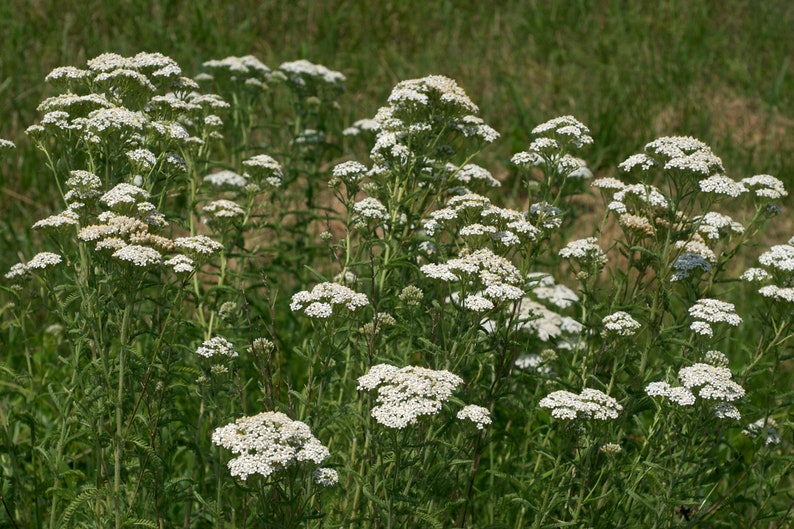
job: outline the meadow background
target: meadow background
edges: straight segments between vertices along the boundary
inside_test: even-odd
[[[177,61],[187,76],[197,75],[205,61],[231,56],[253,55],[274,69],[282,62],[305,59],[346,74],[346,92],[337,99],[341,127],[372,116],[384,104],[393,86],[400,81],[439,73],[455,80],[478,106],[483,120],[502,134],[477,157],[478,163],[488,168],[503,183],[497,194],[504,205],[525,211],[531,201],[521,171],[509,162],[512,155],[528,147],[533,127],[556,116],[571,114],[589,127],[594,142],[582,155],[596,177],[620,176],[616,165],[658,136],[693,136],[707,143],[722,160],[729,176],[736,180],[758,174],[770,174],[782,179],[790,193],[794,186],[791,154],[794,150],[794,86],[792,78],[794,5],[787,0],[754,1],[676,1],[655,3],[636,1],[497,2],[407,1],[381,2],[347,1],[258,1],[217,2],[206,0],[147,2],[127,1],[75,1],[34,0],[5,2],[0,5],[0,38],[4,44],[0,56],[0,137],[16,142],[17,148],[0,156],[0,273],[45,247],[46,237],[30,229],[33,223],[63,208],[63,198],[44,162],[42,154],[24,134],[25,129],[41,117],[36,108],[41,100],[57,92],[43,78],[55,67],[67,65],[83,67],[87,60],[109,51],[128,57],[142,51],[163,53]],[[694,504],[713,481],[725,498],[714,502],[723,527],[729,527],[744,514],[760,526],[785,527],[785,516],[791,512],[791,479],[782,469],[791,468],[790,454],[768,449],[778,463],[786,459],[788,467],[771,463],[752,449],[748,441],[736,442],[740,456],[717,441],[703,461],[724,461],[725,467],[715,466],[710,473],[702,473],[697,459],[686,460],[686,449],[676,452],[676,446],[690,447],[673,428],[664,440],[683,464],[681,488],[686,490],[686,479],[699,485],[690,498],[684,496],[681,506]],[[219,306],[226,297],[250,302],[257,321],[216,324],[231,333],[239,344],[250,340],[260,324],[268,325],[266,315],[276,312],[273,307],[285,307],[289,295],[314,283],[322,272],[330,275],[335,262],[316,273],[305,266],[328,258],[325,245],[318,242],[320,217],[328,212],[342,216],[342,204],[323,210],[331,201],[325,180],[336,164],[349,159],[366,161],[368,148],[362,144],[347,144],[347,150],[325,151],[318,167],[296,169],[317,178],[308,181],[307,194],[321,189],[317,217],[309,205],[305,224],[298,225],[300,236],[290,239],[290,232],[279,233],[279,243],[296,254],[295,267],[289,260],[292,256],[287,250],[268,263],[269,269],[284,273],[276,281],[295,273],[271,291],[268,284],[256,283],[251,292],[234,292],[218,288],[208,328],[188,327],[179,348],[191,349],[203,331],[211,332],[215,311],[221,321]],[[768,355],[757,367],[768,326],[749,322],[729,338],[721,337],[717,347],[731,347],[732,368],[744,367],[748,394],[759,391],[749,408],[757,416],[772,408],[787,434],[785,447],[791,447],[792,391],[791,345],[787,343],[791,324],[784,309],[774,313],[781,318],[774,341],[774,360]],[[269,325],[282,328],[279,354],[296,359],[295,366],[285,368],[285,379],[301,370],[302,362],[317,363],[312,351],[338,347],[337,352],[363,350],[355,322],[324,341],[323,333],[312,334],[309,330],[327,329],[284,311]],[[12,322],[16,309],[10,304],[1,306],[9,333],[0,337],[0,362],[22,373],[20,351],[41,353],[42,365],[71,348],[67,343],[50,344],[48,336],[37,336],[37,330],[50,322],[52,316],[45,295],[40,303],[34,295],[24,321],[28,334],[14,330],[19,322]],[[175,511],[185,504],[184,526],[223,526],[228,519],[220,507],[222,491],[231,490],[230,480],[216,487],[210,470],[205,477],[204,468],[220,469],[225,460],[213,452],[207,459],[187,462],[174,458],[174,476],[188,468],[200,469],[194,490],[206,495],[208,490],[218,495],[213,507],[190,496],[187,491],[170,491],[177,500],[160,500],[163,509]],[[501,453],[490,447],[491,452],[483,459],[492,465],[490,476],[500,477],[497,486],[477,488],[488,481],[481,474],[476,487],[469,486],[469,497],[474,499],[471,513],[475,520],[499,518],[501,508],[492,498],[508,498],[514,486],[519,488],[534,476],[520,457],[529,452],[518,448],[515,471],[526,474],[509,481],[510,469],[498,476],[494,470],[502,460],[510,461],[514,453]],[[728,276],[734,277],[754,264],[756,257],[772,245],[787,242],[794,233],[790,214],[791,194],[781,202],[783,214],[772,219],[748,249],[731,261]],[[547,424],[548,417],[508,407],[496,419],[494,430],[505,436],[496,440],[505,443],[513,423],[523,424],[519,413],[528,413],[534,422],[526,421],[526,431],[534,435],[544,434],[551,453],[570,453],[569,438]],[[2,410],[3,417],[42,412],[43,423],[59,411],[50,406],[43,383],[57,379],[57,371],[52,371],[31,382],[35,395],[16,393],[15,381],[4,381],[2,406],[25,402],[25,409]],[[602,516],[629,520],[635,510],[639,520],[647,513],[620,497],[626,484],[614,480],[607,467],[597,467],[598,457],[591,461],[588,454],[599,454],[596,441],[574,462],[577,466],[566,479],[575,485],[582,474],[578,470],[592,464],[604,479],[605,496],[617,494],[615,510]],[[570,197],[575,220],[564,228],[570,240],[590,235],[604,208],[594,192]],[[479,321],[475,318],[469,329],[462,320],[454,323],[472,339],[467,355],[469,376],[477,373],[479,346],[488,350],[484,341],[473,340]],[[757,296],[746,298],[730,283],[724,288],[733,295],[737,314],[758,317],[762,313]],[[225,400],[218,398],[217,425],[223,424],[240,415],[237,405],[253,404],[224,393]],[[191,385],[180,403],[169,407],[176,432],[181,432],[182,413],[189,414],[195,387]],[[549,513],[568,513],[570,500],[563,491],[565,484],[558,478],[559,488],[551,496],[557,499],[541,502]],[[687,291],[678,302],[666,307],[675,321],[672,332],[686,328],[678,316],[685,314],[684,303],[693,301],[697,290]],[[251,256],[250,268],[228,269],[242,279],[233,288],[260,280],[256,254]],[[17,471],[13,500],[24,506],[25,500],[19,491],[46,489],[47,483],[32,483]],[[542,511],[533,505],[517,507],[518,498],[511,498],[511,526],[522,527],[524,514]],[[679,362],[679,341],[654,341],[652,354],[672,355]],[[303,199],[299,186],[272,201],[285,210]],[[580,493],[580,505],[597,518],[601,513],[598,496]],[[743,481],[749,472],[751,486],[734,505],[732,478],[739,476]],[[656,518],[657,526],[687,525],[690,512],[673,509],[674,522]],[[500,393],[479,379],[480,391],[502,404],[511,400],[509,393]],[[358,249],[375,261],[375,235],[371,240],[361,234]],[[518,389],[524,397],[538,400],[544,392],[541,385],[525,385]],[[399,462],[385,457],[371,474],[374,486],[381,469],[401,468]],[[639,453],[636,446],[648,447],[641,435],[622,439],[631,454]],[[36,502],[35,511],[19,506],[20,520],[36,521],[36,514],[47,511]],[[396,357],[403,356],[401,365],[416,361],[409,348],[393,345]],[[265,253],[278,254],[281,247],[265,238],[256,241]],[[558,468],[568,468],[538,458],[535,469],[548,464],[548,474],[554,482]],[[242,150],[222,153],[235,159],[260,147],[255,144],[234,147]],[[444,513],[446,489],[442,488],[429,504]],[[385,289],[383,298],[396,303],[399,279]],[[650,417],[650,400],[642,397],[631,404]],[[477,450],[483,449],[479,435],[458,434],[457,440],[468,439]],[[655,494],[656,485],[644,483],[636,488],[638,496]],[[359,366],[371,367],[375,330],[370,324],[369,358]],[[444,480],[445,467],[439,463],[439,481],[454,489],[457,478]],[[525,491],[546,491],[542,474]],[[142,313],[153,312],[148,295],[139,299]],[[339,390],[339,402],[357,393],[349,386]],[[396,438],[372,436],[378,442],[392,442],[398,454],[400,445]],[[52,402],[67,402],[69,391],[50,395]],[[332,421],[331,425],[321,424],[343,440],[346,432],[333,429],[340,426]],[[196,446],[208,444],[208,436],[198,428]],[[168,441],[179,447],[180,439],[170,440],[166,435],[160,449],[168,455]],[[253,365],[249,365],[240,380],[255,380]],[[262,127],[252,137],[258,138],[279,133]],[[422,513],[395,510],[394,520]],[[593,429],[593,440],[609,439],[604,430]],[[185,387],[193,383],[194,371],[184,370]],[[61,506],[77,504],[80,498],[66,495]],[[94,450],[107,456],[109,449],[97,440]],[[611,299],[591,306],[604,313]],[[238,242],[227,232],[226,246],[233,249]],[[555,254],[544,265],[553,268],[560,263]],[[440,454],[456,454],[454,441]],[[691,436],[691,443],[706,442],[712,438]],[[137,325],[157,327],[153,316],[152,323],[144,318]],[[17,438],[27,442],[22,426],[16,429]],[[197,301],[196,315],[211,306],[209,300],[205,307]],[[413,324],[413,312],[397,315]],[[427,339],[428,346],[438,346],[438,335]],[[253,389],[247,398],[261,408]],[[578,288],[572,276],[562,279],[573,288]],[[150,337],[141,339],[141,350],[153,342]],[[6,515],[0,512],[0,526],[9,526]],[[743,438],[736,427],[730,443]],[[79,328],[68,329],[80,344]],[[402,343],[400,333],[393,330],[394,344]],[[27,444],[19,443],[17,452],[27,454]],[[105,513],[98,499],[93,513]],[[69,488],[56,480],[52,490]],[[405,272],[394,264],[394,278]],[[535,519],[538,528],[553,522]],[[668,499],[679,493],[671,484]],[[188,523],[188,511],[200,513]],[[32,465],[46,466],[31,455]],[[113,442],[125,447],[121,434]],[[344,205],[350,210],[355,192]],[[223,167],[228,161],[221,160],[212,167]],[[91,388],[91,381],[87,378],[82,388]],[[466,520],[468,505],[459,516]],[[503,391],[514,390],[512,380]],[[7,424],[3,424],[5,433],[14,430]],[[627,474],[640,475],[633,466]],[[653,519],[653,509],[648,509],[647,519]],[[592,334],[593,344],[598,345],[598,335]],[[365,269],[366,260],[354,263]],[[476,385],[466,390],[477,395]],[[354,472],[345,474],[350,484]],[[615,465],[628,465],[625,458]],[[436,299],[444,300],[438,288]],[[110,396],[104,402],[116,405]],[[406,277],[418,276],[414,269]],[[424,331],[437,332],[433,325]],[[348,222],[347,229],[359,229]],[[174,206],[182,206],[177,196]],[[366,483],[356,490],[366,491]],[[392,523],[390,502],[388,521]],[[81,373],[73,366],[76,378]],[[119,396],[119,411],[124,400]],[[628,371],[620,373],[631,379]],[[10,433],[4,441],[11,443]],[[438,333],[445,338],[443,327]],[[358,494],[352,504],[358,505]],[[348,336],[356,337],[348,344]],[[411,335],[408,340],[420,340]],[[355,444],[349,453],[355,454]]]

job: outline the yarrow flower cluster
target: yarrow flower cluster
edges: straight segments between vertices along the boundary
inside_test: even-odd
[[[467,405],[457,413],[457,417],[459,420],[463,420],[467,419],[473,422],[479,430],[483,430],[484,426],[492,423],[490,412],[487,408],[476,405]]]
[[[353,221],[366,226],[369,222],[379,223],[385,223],[389,218],[388,212],[386,208],[378,199],[371,197],[367,197],[354,204],[353,209]]]
[[[533,272],[527,275],[527,286],[534,297],[544,301],[560,309],[565,309],[569,307],[579,300],[579,296],[567,286],[556,283],[552,275],[544,273]]]
[[[111,256],[115,258],[132,264],[137,267],[146,268],[160,263],[162,259],[162,254],[153,248],[145,246],[130,244],[117,249]]]
[[[12,280],[20,280],[28,278],[32,271],[43,271],[53,267],[59,264],[63,261],[62,257],[58,254],[50,252],[40,252],[33,257],[26,263],[18,263],[12,266],[10,270],[3,276],[7,279]]]
[[[258,183],[263,183],[272,188],[277,188],[281,187],[283,179],[283,171],[280,163],[270,156],[264,154],[260,154],[244,160],[242,163],[246,170],[242,177]]]
[[[590,273],[601,269],[607,263],[607,258],[605,254],[598,245],[598,239],[593,237],[577,240],[570,242],[563,248],[559,252],[560,257],[576,262],[580,266],[581,271]]]
[[[312,474],[314,481],[319,485],[326,487],[332,486],[338,483],[339,479],[338,472],[331,468],[317,468]]]
[[[387,364],[377,364],[371,368],[367,374],[358,378],[358,390],[377,391],[378,395],[376,399],[377,405],[372,408],[371,415],[377,422],[389,428],[400,429],[416,423],[419,417],[427,415],[435,415],[441,410],[442,404],[448,400],[454,390],[464,382],[461,378],[446,370],[437,371],[421,367],[409,366],[400,368]]]
[[[755,282],[763,284],[758,291],[764,297],[774,302],[781,303],[794,303],[794,236],[786,244],[773,246],[758,258],[761,267],[750,268],[742,274],[741,279],[750,282]]]
[[[527,215],[514,210],[493,205],[487,197],[474,193],[467,193],[449,198],[445,207],[430,213],[429,218],[423,221],[423,227],[428,236],[436,236],[441,229],[457,230],[457,234],[465,240],[481,241],[483,238],[494,242],[496,248],[509,248],[537,240],[541,233],[540,229],[528,221]]]
[[[429,152],[420,152],[431,144],[442,145],[452,141],[451,135],[460,135],[489,143],[497,139],[499,134],[475,115],[479,109],[454,80],[437,74],[421,78],[402,81],[394,87],[388,99],[388,104],[378,110],[375,119],[377,132],[374,146],[369,153],[374,165],[370,173],[383,179],[395,171],[402,172],[404,168],[413,168],[413,176],[426,182],[436,182],[432,167],[444,167],[444,160],[432,160],[437,157],[448,158],[452,150],[435,147]]]
[[[521,300],[516,318],[516,328],[527,331],[535,335],[543,342],[557,341],[559,347],[570,348],[570,342],[564,341],[579,335],[583,328],[582,324],[570,316],[565,316],[530,298],[526,297]]]
[[[493,188],[500,187],[502,183],[493,177],[492,173],[486,169],[473,163],[469,163],[460,167],[451,164],[447,167],[452,171],[452,176],[453,180],[466,185],[480,184],[486,187]]]
[[[754,197],[769,201],[777,200],[789,196],[782,181],[770,175],[764,174],[742,179],[740,182]]]
[[[211,74],[206,73],[196,78],[200,80],[207,80],[211,79],[222,80],[227,80],[250,86],[262,87],[269,78],[271,70],[252,54],[240,57],[234,56],[230,56],[223,59],[216,59],[205,61],[202,65],[205,69],[210,70]]]
[[[196,351],[197,355],[207,358],[211,358],[216,356],[237,357],[238,353],[236,352],[232,343],[220,336],[216,336],[203,342]]]
[[[312,63],[306,60],[298,60],[282,63],[278,68],[286,77],[289,82],[300,88],[306,88],[316,84],[320,84],[325,86],[343,90],[346,79],[344,75],[340,72],[332,70],[322,65]]]
[[[718,323],[724,323],[736,327],[742,322],[742,318],[735,313],[735,307],[733,304],[710,298],[701,298],[688,310],[690,316],[695,320],[689,328],[697,334],[710,337],[714,334],[711,324]]]
[[[206,175],[203,179],[203,181],[216,187],[237,188],[243,188],[248,184],[248,180],[240,174],[230,170],[222,170]]]
[[[205,220],[208,223],[216,223],[224,221],[230,221],[245,216],[245,210],[233,201],[222,199],[213,201],[203,207],[203,212],[211,217]]]
[[[723,235],[741,234],[745,231],[743,225],[733,220],[730,216],[714,212],[710,212],[701,217],[697,217],[692,220],[696,223],[698,232],[707,239],[712,240],[719,240]]]
[[[715,415],[719,418],[740,418],[740,412],[732,405],[726,404],[745,396],[745,390],[738,384],[732,380],[732,375],[729,369],[721,365],[714,365],[703,363],[697,363],[691,366],[685,367],[679,370],[678,377],[681,382],[682,386],[673,386],[663,381],[649,383],[645,390],[646,394],[653,397],[661,396],[681,406],[690,406],[696,403],[696,395],[705,400],[723,401],[714,408]],[[696,387],[701,389],[695,391]]]
[[[181,237],[174,240],[174,245],[179,248],[188,253],[195,258],[200,258],[209,256],[219,252],[224,248],[222,244],[204,235],[196,235],[189,237]]]
[[[479,312],[493,308],[496,304],[511,300],[519,300],[524,294],[523,289],[518,286],[521,282],[521,277],[517,268],[504,258],[497,255],[488,249],[481,249],[461,257],[452,259],[443,264],[431,264],[423,265],[420,269],[423,274],[431,278],[446,282],[461,282],[465,284],[474,280],[476,293],[466,295],[462,300],[465,307]]]
[[[330,451],[319,440],[313,436],[309,427],[303,422],[290,419],[287,415],[279,412],[264,412],[254,416],[241,417],[234,422],[216,429],[212,435],[212,442],[216,445],[226,448],[239,456],[230,460],[227,465],[232,476],[236,476],[245,482],[250,475],[258,474],[265,478],[275,473],[305,462],[310,462],[319,465],[330,455]],[[333,471],[324,470],[314,477],[322,485],[335,483]]]
[[[607,209],[621,215],[631,213],[641,217],[648,217],[665,216],[669,205],[668,199],[654,186],[645,184],[631,184],[623,187],[612,195],[612,201],[607,205]]]
[[[601,335],[605,337],[627,337],[634,336],[641,328],[641,324],[638,322],[627,313],[622,311],[618,311],[605,317],[602,321],[604,328]]]
[[[302,312],[311,319],[326,319],[337,313],[343,308],[351,312],[370,304],[365,294],[358,293],[347,287],[336,283],[326,282],[317,285],[310,291],[301,291],[293,295],[291,299],[290,308],[293,312]]]
[[[552,417],[565,420],[586,419],[605,420],[616,419],[623,408],[615,399],[596,389],[585,388],[578,394],[562,390],[553,392],[542,399],[539,404],[540,407],[550,409]]]

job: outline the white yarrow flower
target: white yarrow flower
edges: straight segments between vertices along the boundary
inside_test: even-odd
[[[216,356],[237,357],[238,355],[233,346],[229,341],[218,335],[203,342],[196,351],[198,355],[206,358],[210,358]]]
[[[598,390],[586,388],[579,394],[561,390],[553,392],[542,399],[539,404],[540,407],[551,409],[551,416],[559,419],[572,420],[577,418],[603,420],[616,419],[623,408],[615,399]]]
[[[608,336],[614,336],[627,337],[635,335],[641,328],[641,324],[635,320],[627,313],[622,311],[619,311],[606,316],[602,321],[604,328],[601,335]]]
[[[371,415],[378,423],[390,428],[401,429],[416,423],[419,417],[426,415],[435,415],[440,411],[442,404],[448,400],[454,390],[464,382],[461,378],[445,370],[436,371],[420,367],[408,366],[401,368],[386,364],[377,364],[371,368],[367,374],[358,378],[358,390],[377,390],[378,394],[376,399],[377,405],[372,408]]]
[[[244,481],[252,474],[259,474],[264,477],[307,461],[319,466],[330,454],[329,450],[312,435],[310,429],[305,423],[293,420],[281,412],[264,412],[254,416],[242,417],[234,422],[216,429],[211,436],[213,444],[226,448],[239,457],[231,459],[227,465],[232,476],[237,476]],[[324,474],[328,480],[332,479],[329,474]]]
[[[492,423],[490,412],[487,408],[476,405],[467,405],[457,413],[457,417],[459,420],[463,420],[467,419],[473,422],[479,430],[483,430],[484,426]]]
[[[52,267],[62,262],[62,257],[58,254],[50,252],[40,252],[30,259],[26,264],[27,270],[44,270]]]

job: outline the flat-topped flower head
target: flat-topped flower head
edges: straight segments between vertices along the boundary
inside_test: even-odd
[[[272,157],[264,154],[260,154],[246,159],[241,163],[246,170],[243,176],[258,183],[263,183],[273,188],[277,188],[282,185],[283,173],[281,165]]]
[[[16,146],[12,141],[0,138],[0,152],[13,150],[16,149]]]
[[[89,201],[102,195],[101,189],[102,185],[101,179],[96,175],[88,171],[82,170],[71,170],[69,179],[67,179],[66,184],[69,189],[65,196],[66,203],[77,201]]]
[[[291,297],[290,309],[294,312],[301,312],[312,319],[326,319],[343,311],[353,312],[369,304],[366,294],[357,293],[348,287],[336,283],[327,282],[316,285],[311,291],[299,291]]]
[[[233,358],[238,356],[237,352],[234,348],[233,344],[226,339],[220,336],[216,336],[203,342],[202,345],[197,348],[196,353],[200,356],[207,358],[222,356]]]
[[[377,199],[372,197],[367,197],[354,204],[353,209],[353,221],[367,225],[369,222],[382,223],[389,219],[387,208]]]
[[[654,186],[643,184],[634,184],[624,186],[623,188],[615,192],[612,197],[612,201],[607,205],[607,209],[621,215],[628,213],[633,213],[641,216],[666,214],[669,204],[668,199]]]
[[[606,193],[613,193],[626,187],[626,184],[619,180],[615,178],[611,177],[602,177],[596,179],[592,181],[591,186],[601,190]]]
[[[70,209],[63,212],[40,220],[33,224],[32,229],[37,230],[56,232],[60,231],[63,228],[77,226],[79,222],[79,215]]]
[[[66,88],[78,83],[84,79],[91,78],[94,74],[90,71],[77,68],[73,66],[61,66],[54,69],[45,77],[45,81],[54,85]]]
[[[347,161],[336,165],[331,172],[333,176],[340,179],[348,184],[358,182],[364,178],[367,174],[368,170],[366,166],[356,161]]]
[[[532,131],[532,135],[555,139],[560,142],[571,146],[577,149],[593,143],[589,128],[570,115],[565,115],[550,120],[535,127]]]
[[[222,244],[204,235],[197,235],[190,237],[182,237],[174,240],[175,245],[195,258],[206,257],[219,252],[224,248]]]
[[[466,185],[481,185],[485,187],[492,188],[500,187],[501,183],[493,177],[490,171],[478,165],[470,163],[454,170],[452,176],[453,180]]]
[[[770,175],[762,174],[743,179],[739,182],[748,189],[755,197],[768,200],[777,200],[786,197],[788,194],[782,181]]]
[[[203,179],[203,181],[215,187],[230,188],[244,188],[248,183],[247,178],[231,170],[222,170],[206,175]]]
[[[588,238],[577,240],[570,242],[563,248],[559,252],[560,257],[577,262],[583,269],[600,269],[607,263],[607,257],[598,245],[598,239],[594,237],[588,237]]]
[[[202,211],[210,217],[207,220],[208,223],[214,223],[233,220],[245,216],[245,210],[233,201],[222,199],[213,201],[206,205]]]
[[[420,269],[423,274],[431,278],[446,282],[455,282],[462,281],[475,289],[476,293],[467,295],[464,306],[479,312],[490,309],[489,303],[495,305],[507,301],[520,299],[524,294],[524,290],[520,287],[522,280],[519,270],[506,259],[493,253],[490,249],[485,248],[450,260],[442,264],[431,264],[423,265]]]
[[[226,448],[238,456],[230,460],[227,465],[232,476],[236,476],[245,482],[250,475],[258,474],[265,478],[293,466],[309,462],[319,466],[331,453],[317,438],[312,435],[310,428],[303,422],[290,419],[287,415],[279,412],[264,412],[254,416],[241,417],[234,422],[216,429],[211,436],[213,444]]]
[[[111,109],[117,107],[103,94],[97,94],[93,93],[81,95],[70,93],[66,93],[50,97],[45,99],[37,106],[37,110],[43,114],[47,114],[60,111],[66,113],[65,118],[87,117],[91,112],[100,109]]]
[[[325,86],[339,90],[343,90],[345,85],[346,77],[340,72],[332,70],[322,65],[312,63],[307,60],[296,60],[298,61],[284,62],[277,69],[284,74],[287,80],[291,85],[299,89],[306,89],[314,85]]]
[[[644,390],[648,396],[655,397],[665,397],[672,402],[681,406],[692,406],[696,401],[695,395],[687,388],[682,386],[672,387],[667,382],[661,381],[649,383]]]
[[[763,282],[772,278],[771,274],[762,268],[753,267],[746,270],[740,277],[743,281],[752,282]]]
[[[402,110],[409,110],[417,106],[423,106],[427,107],[436,104],[445,109],[445,113],[464,115],[476,114],[479,110],[477,106],[469,98],[461,87],[453,80],[447,77],[439,75],[432,75],[426,77],[402,81],[395,86],[388,98],[388,102],[392,107]]]
[[[719,240],[722,236],[734,234],[740,234],[744,233],[744,226],[733,220],[730,216],[714,212],[708,212],[704,216],[693,219],[696,224],[698,233],[709,240]]]
[[[766,285],[758,290],[759,294],[765,297],[773,300],[777,302],[794,303],[794,287],[779,287],[775,285]]]
[[[83,140],[89,144],[124,142],[142,133],[147,126],[152,124],[143,113],[138,111],[133,111],[123,107],[114,107],[112,108],[101,108],[90,112],[87,117],[73,120],[72,128],[79,131]]]
[[[741,415],[736,407],[728,403],[745,396],[745,390],[740,385],[733,381],[730,370],[722,365],[717,365],[702,363],[697,363],[691,366],[685,367],[679,370],[678,377],[683,385],[674,387],[663,381],[649,383],[645,390],[646,394],[653,397],[664,397],[672,402],[681,406],[690,406],[696,403],[696,397],[709,401],[719,401],[712,410],[718,419],[740,419]],[[708,353],[717,353],[715,350]],[[716,355],[712,354],[712,359]]]
[[[137,186],[125,183],[119,183],[112,189],[101,196],[100,201],[111,209],[118,209],[133,206],[139,202],[147,200],[150,196],[148,192]]]
[[[670,282],[681,281],[690,277],[698,277],[700,274],[695,275],[695,270],[701,273],[710,271],[712,267],[711,262],[697,253],[685,252],[678,256],[672,266],[673,272],[670,277]]]
[[[223,59],[206,61],[201,65],[211,73],[211,77],[226,79],[243,83],[251,79],[256,79],[260,81],[265,81],[271,72],[269,68],[257,58],[253,54],[240,57],[234,56],[230,56]]]
[[[715,174],[699,182],[700,189],[703,193],[728,196],[728,197],[735,198],[746,192],[747,188],[743,183],[735,181],[727,176],[719,174]]]
[[[714,333],[710,324],[719,323],[724,323],[736,327],[742,322],[742,318],[737,315],[733,304],[710,298],[702,298],[697,301],[688,311],[691,317],[695,320],[690,328],[698,334],[710,336]]]
[[[116,250],[112,255],[116,259],[130,263],[136,267],[147,268],[159,264],[162,260],[162,254],[153,248],[145,246],[130,244]]]
[[[177,274],[184,274],[188,275],[193,273],[195,269],[195,261],[187,256],[182,254],[178,254],[163,262],[163,264],[169,267]]]
[[[154,168],[157,162],[157,159],[154,153],[147,149],[143,148],[135,149],[126,152],[126,155],[130,162],[136,172],[147,172]]]
[[[624,311],[617,311],[605,317],[602,321],[604,328],[602,331],[602,336],[607,337],[628,337],[633,336],[641,329],[642,325]]]
[[[683,386],[691,390],[699,387],[698,396],[708,400],[715,400],[732,401],[744,396],[745,390],[738,384],[731,380],[732,374],[727,367],[718,366],[702,363],[697,363],[691,366],[682,368],[679,372],[678,377]]]
[[[126,68],[120,68],[103,72],[96,75],[93,80],[97,88],[102,91],[114,89],[121,89],[125,91],[140,90],[146,92],[155,92],[157,89],[147,76],[137,71]]]
[[[358,390],[377,391],[378,395],[376,399],[378,405],[372,408],[371,415],[378,423],[390,428],[401,429],[416,423],[419,417],[427,415],[435,415],[441,410],[442,404],[448,400],[454,390],[464,382],[461,378],[446,370],[438,371],[420,367],[410,366],[400,368],[387,364],[377,364],[371,368],[367,374],[358,378]]]
[[[483,430],[485,426],[492,423],[490,412],[487,408],[476,405],[467,405],[458,412],[456,416],[460,420],[465,420],[467,419],[474,423],[479,430]]]
[[[58,254],[50,252],[40,252],[30,259],[26,264],[27,269],[31,271],[49,269],[59,264],[63,261],[62,257]]]
[[[5,279],[16,282],[31,278],[31,271],[25,263],[16,263],[4,275]]]
[[[758,262],[772,272],[785,273],[790,273],[794,272],[794,245],[787,244],[785,245],[777,245],[773,246],[759,257]]]
[[[615,399],[598,390],[586,388],[578,394],[562,390],[553,392],[542,399],[539,404],[540,407],[550,409],[552,417],[565,420],[586,419],[605,420],[616,419],[623,408]]]

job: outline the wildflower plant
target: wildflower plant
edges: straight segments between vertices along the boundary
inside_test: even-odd
[[[478,152],[499,138],[460,84],[436,74],[397,83],[374,116],[343,123],[346,74],[304,59],[268,66],[251,55],[205,60],[193,79],[166,55],[105,53],[80,66],[56,67],[45,80],[53,91],[39,106],[40,118],[21,140],[36,147],[58,193],[58,203],[31,224],[31,241],[4,270],[0,316],[6,355],[0,363],[0,461],[5,515],[15,527],[222,527],[645,527],[773,525],[789,513],[791,480],[790,368],[793,241],[756,241],[787,203],[785,184],[769,174],[735,178],[706,143],[685,135],[652,140],[613,169],[589,161],[593,137],[588,126],[572,116],[553,117],[529,131],[529,143],[505,168],[483,166]],[[600,198],[604,206],[587,212],[580,205]],[[2,139],[0,151],[8,153],[16,144]]]

